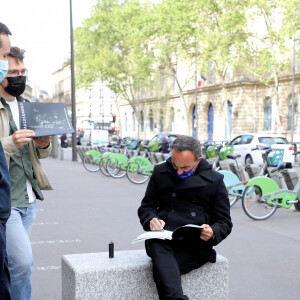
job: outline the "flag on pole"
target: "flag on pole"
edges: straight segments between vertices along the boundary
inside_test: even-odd
[[[206,77],[205,77],[201,75],[200,78],[201,79],[197,81],[199,82],[197,84],[199,88],[206,80]]]

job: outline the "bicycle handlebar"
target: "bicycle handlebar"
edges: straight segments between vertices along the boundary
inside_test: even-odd
[[[225,156],[230,159],[234,159],[234,160],[242,156],[240,154],[236,155],[233,155],[229,154]]]
[[[292,163],[290,162],[283,162],[279,163],[277,167],[271,170],[271,173],[275,173],[277,171],[282,170],[288,168],[292,168]]]

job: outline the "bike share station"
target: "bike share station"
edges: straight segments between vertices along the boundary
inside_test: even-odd
[[[224,183],[228,191],[231,207],[239,200],[241,200],[243,209],[247,216],[254,220],[263,220],[267,219],[273,215],[279,207],[287,209],[291,208],[294,203],[295,210],[300,210],[300,183],[297,172],[293,167],[292,163],[288,162],[283,162],[284,150],[282,149],[271,148],[271,146],[259,147],[252,149],[252,151],[261,151],[263,162],[261,166],[254,164],[243,166],[238,163],[239,155],[233,155],[233,145],[208,146],[206,150],[206,154],[208,158],[212,163],[214,169],[224,175]],[[300,152],[295,152],[294,155],[300,154]]]

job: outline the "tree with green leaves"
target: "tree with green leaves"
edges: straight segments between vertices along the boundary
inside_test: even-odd
[[[282,106],[282,102],[279,94],[280,74],[285,71],[289,71],[290,67],[292,50],[291,37],[291,33],[289,29],[293,22],[293,18],[291,18],[291,10],[289,13],[287,9],[290,5],[289,1],[275,0],[252,0],[251,3],[252,8],[251,13],[252,20],[255,25],[253,32],[253,37],[251,41],[251,47],[249,52],[251,56],[250,64],[248,66],[249,68],[260,81],[273,90],[275,97],[275,101],[273,102],[275,127],[280,134],[282,128],[280,113]]]
[[[225,138],[230,140],[231,136],[228,112],[228,102],[226,86],[226,78],[229,70],[241,68],[247,48],[247,43],[249,35],[245,28],[247,23],[246,14],[248,7],[247,0],[236,1],[236,0],[207,0],[200,3],[202,10],[198,20],[199,28],[199,42],[200,53],[198,65],[201,72],[206,74],[211,67],[218,76],[221,82],[221,98],[225,129]]]
[[[243,55],[246,49],[245,45],[248,37],[245,28],[246,21],[247,1],[223,0],[179,0],[175,1],[169,0],[164,0],[154,8],[152,14],[154,27],[152,39],[156,50],[156,57],[157,64],[167,75],[175,78],[186,115],[185,120],[187,124],[187,131],[191,133],[191,124],[189,121],[189,104],[184,92],[187,85],[193,83],[195,78],[195,69],[197,65],[198,73],[208,73],[208,67],[211,62],[217,73],[221,79],[222,89],[222,104],[227,132],[225,135],[230,139],[230,132],[228,116],[226,89],[226,75],[229,68],[234,68],[241,65]],[[182,78],[179,67],[182,61],[185,65],[186,77]]]
[[[77,28],[74,33],[75,45],[75,57],[77,81],[77,86],[87,88],[94,82],[100,79],[107,82],[110,89],[113,90],[118,98],[128,101],[138,119],[137,104],[137,93],[135,92],[139,86],[148,86],[151,72],[150,66],[153,59],[153,53],[145,42],[145,39],[149,34],[150,29],[147,22],[149,11],[146,5],[141,4],[138,0],[98,0],[93,8],[90,18],[86,19],[81,27]]]
[[[155,67],[164,77],[175,81],[177,87],[181,98],[184,110],[184,124],[189,134],[191,131],[191,124],[189,121],[189,103],[184,93],[185,89],[194,79],[194,72],[195,60],[191,60],[191,51],[194,52],[196,47],[195,40],[196,33],[194,26],[198,17],[197,14],[200,8],[198,1],[182,0],[173,1],[171,0],[163,0],[153,8],[151,15],[153,27],[152,34],[150,37],[149,42],[155,50]],[[185,78],[182,77],[180,66],[185,65]],[[169,96],[166,93],[166,98]]]

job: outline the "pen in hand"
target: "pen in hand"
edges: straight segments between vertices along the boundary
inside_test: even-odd
[[[160,219],[158,217],[158,220],[162,227],[161,231],[164,231],[163,225]]]
[[[150,222],[150,230],[155,231],[161,231],[165,230],[162,228],[165,226],[165,222],[162,220],[161,220],[157,217],[153,218]]]

